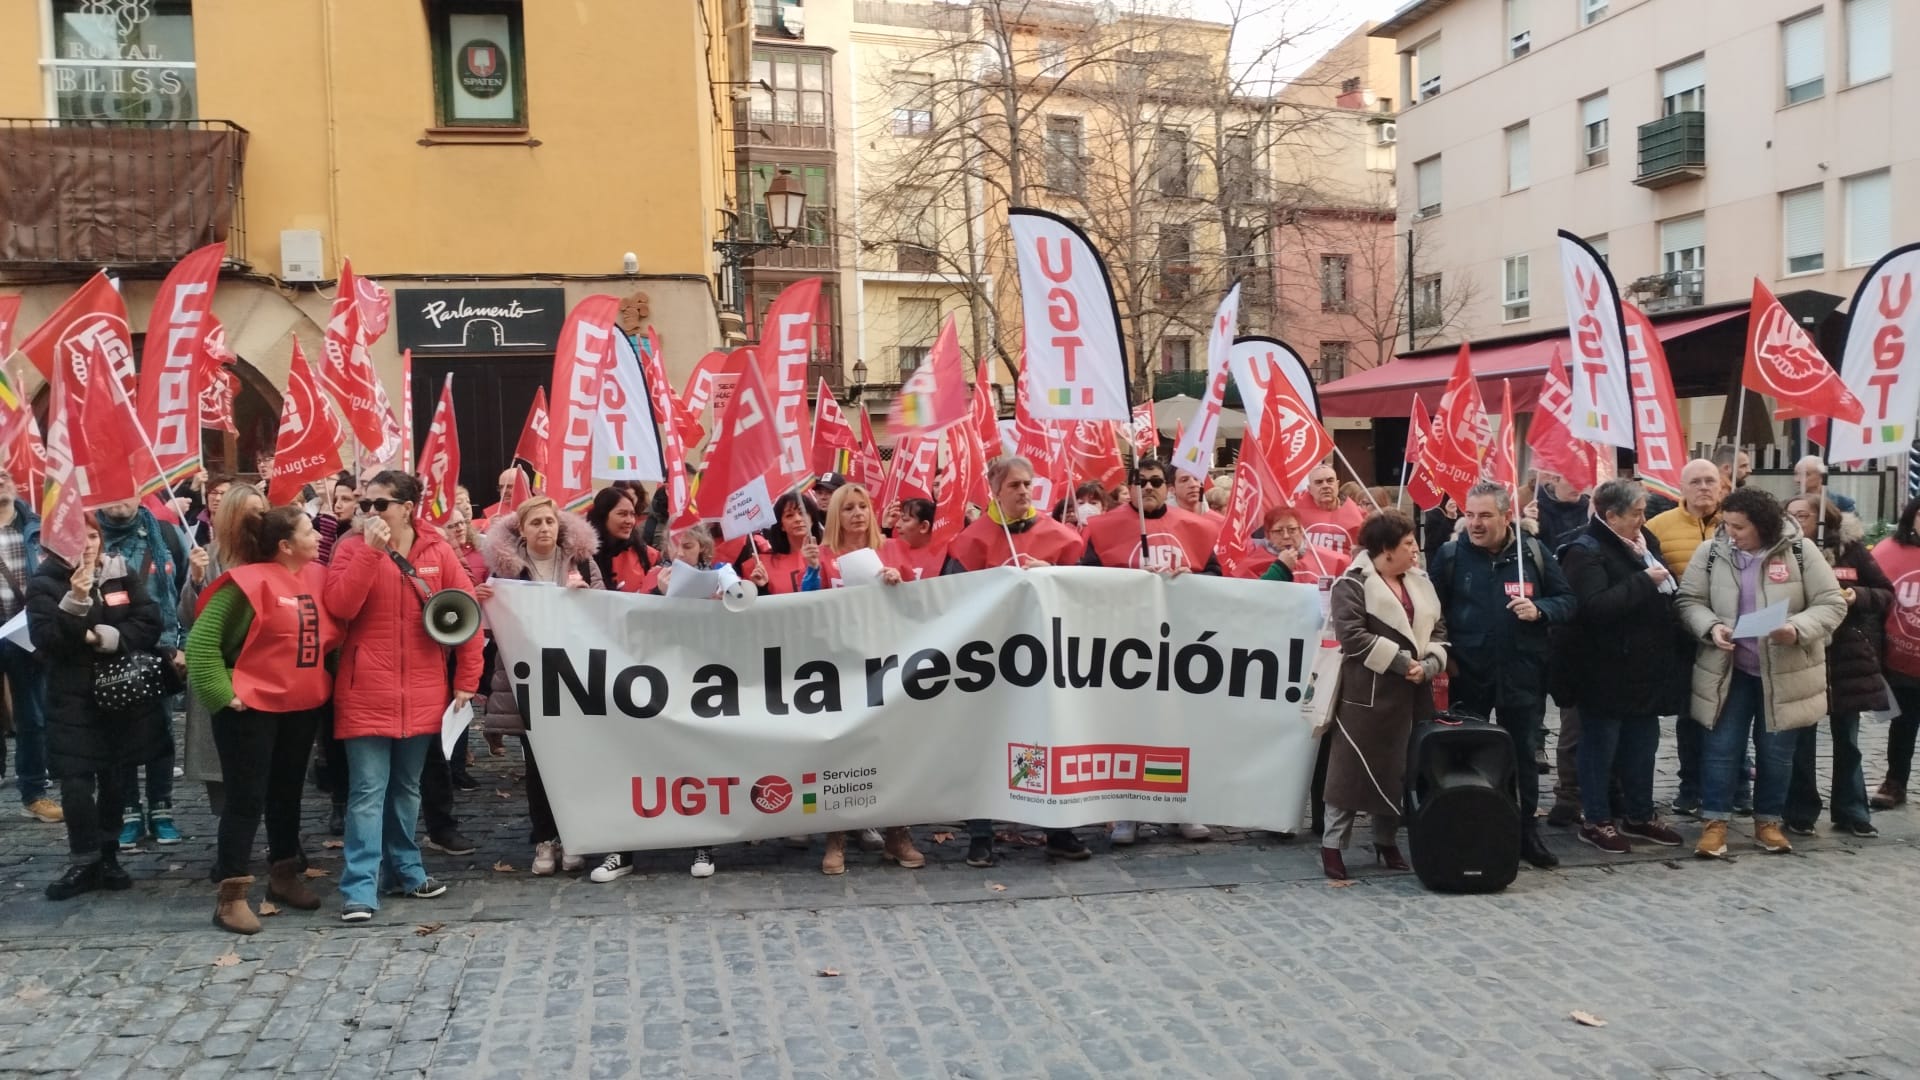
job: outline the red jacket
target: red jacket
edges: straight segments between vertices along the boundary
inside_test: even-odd
[[[422,623],[422,600],[417,589],[386,554],[372,550],[358,531],[339,540],[330,563],[325,595],[326,607],[346,625],[335,682],[335,736],[341,738],[370,737],[402,738],[439,733],[442,714],[453,696],[447,677],[446,650],[427,636]],[[408,558],[432,592],[446,587],[472,592],[472,581],[460,558],[441,537],[420,531]],[[456,658],[455,686],[477,691],[482,672],[482,640],[478,634],[453,650]]]

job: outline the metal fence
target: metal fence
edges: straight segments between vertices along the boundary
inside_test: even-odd
[[[1855,502],[1859,519],[1870,528],[1874,523],[1893,520],[1904,501],[1903,475],[1898,463],[1890,461],[1872,461],[1857,469],[1845,469],[1838,463],[1829,463],[1826,486],[1829,490],[1846,496]],[[1790,447],[1770,446],[1747,450],[1753,468],[1746,485],[1767,491],[1784,501],[1800,491],[1793,473],[1794,465],[1799,458]],[[1707,444],[1695,444],[1694,457],[1711,459],[1714,447]]]

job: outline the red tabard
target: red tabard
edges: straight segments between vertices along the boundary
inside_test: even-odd
[[[905,582],[940,576],[950,550],[950,545],[930,542],[921,548],[913,548],[903,540],[890,537],[881,547],[880,556],[884,565],[897,571]]]
[[[658,553],[650,550],[649,555],[653,565],[652,569],[644,568],[636,551],[625,549],[614,555],[611,561],[612,581],[607,584],[611,590],[632,593],[650,592],[657,584],[658,570],[661,560]]]
[[[1297,504],[1295,508],[1308,543],[1349,555],[1357,544],[1358,532],[1367,514],[1351,500],[1345,500],[1333,511],[1324,510],[1309,499]]]
[[[971,571],[1014,564],[1014,552],[1020,557],[1020,566],[1037,561],[1056,566],[1069,566],[1078,564],[1085,547],[1086,540],[1077,530],[1043,515],[1035,519],[1028,530],[1013,533],[1013,552],[1009,552],[1006,530],[988,515],[982,515],[966,527],[952,543],[948,554],[965,569]]]
[[[253,620],[234,667],[232,681],[236,695],[252,710],[273,713],[292,712],[319,707],[331,698],[333,678],[324,665],[325,655],[339,645],[343,629],[322,602],[328,568],[316,562],[308,564],[297,577],[275,562],[242,565],[222,575],[240,588],[253,608]],[[204,593],[209,597],[218,589],[218,581]]]
[[[1872,551],[1873,556],[1894,586],[1894,602],[1885,619],[1885,639],[1884,664],[1889,671],[1913,678],[1920,678],[1920,548],[1903,545],[1889,537],[1879,542]]]
[[[759,562],[765,567],[768,578],[768,592],[772,594],[782,594],[799,593],[807,567],[804,557],[797,550],[784,555],[766,551],[757,556]],[[751,566],[743,571],[743,576],[751,576]]]
[[[1147,569],[1162,571],[1177,569],[1198,572],[1204,570],[1211,558],[1224,518],[1219,515],[1200,516],[1168,503],[1158,517],[1149,516],[1145,520],[1149,558]],[[1138,508],[1123,506],[1093,518],[1087,527],[1086,540],[1103,567],[1141,568],[1141,517]]]

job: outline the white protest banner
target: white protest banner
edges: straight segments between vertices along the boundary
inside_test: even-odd
[[[1211,324],[1208,340],[1208,369],[1207,381],[1193,422],[1185,427],[1172,452],[1171,462],[1176,469],[1198,477],[1204,482],[1214,462],[1214,454],[1227,384],[1233,376],[1230,363],[1239,305],[1240,285],[1236,282],[1221,303]]]
[[[1920,408],[1920,366],[1904,363],[1907,348],[1920,338],[1920,304],[1915,303],[1915,277],[1920,274],[1920,243],[1897,248],[1880,259],[1859,284],[1849,308],[1850,323],[1842,357],[1841,379],[1865,407],[1861,424],[1833,423],[1828,450],[1832,460],[1844,461],[1877,459],[1906,452],[1912,437],[1916,413]]]
[[[1106,269],[1085,233],[1066,219],[1042,210],[1018,207],[1009,210],[1009,226],[1014,244],[1025,327],[1025,367],[1034,397],[1028,408],[1042,420],[1129,420],[1130,412],[1128,381],[1117,308]]]
[[[561,835],[577,850],[634,850],[708,845],[813,832],[986,817],[1060,828],[1124,818],[1296,830],[1304,807],[1316,750],[1299,705],[1322,623],[1316,589],[1281,582],[1262,589],[1195,574],[1171,580],[1124,569],[1076,568],[989,571],[869,588],[764,597],[740,613],[713,602],[499,582],[485,609],[537,749]]]
[[[1634,449],[1633,406],[1624,324],[1618,289],[1605,263],[1587,242],[1563,230],[1558,233],[1572,352],[1572,383],[1573,405],[1571,429],[1575,437],[1629,449]]]

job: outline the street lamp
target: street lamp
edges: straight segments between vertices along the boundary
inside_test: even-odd
[[[772,240],[738,239],[731,235],[739,231],[740,219],[736,217],[730,222],[727,237],[715,241],[712,248],[721,255],[731,297],[736,306],[744,299],[744,283],[741,271],[744,261],[760,251],[788,247],[804,229],[807,197],[804,184],[793,176],[791,170],[782,168],[770,184],[765,194],[765,212]]]

